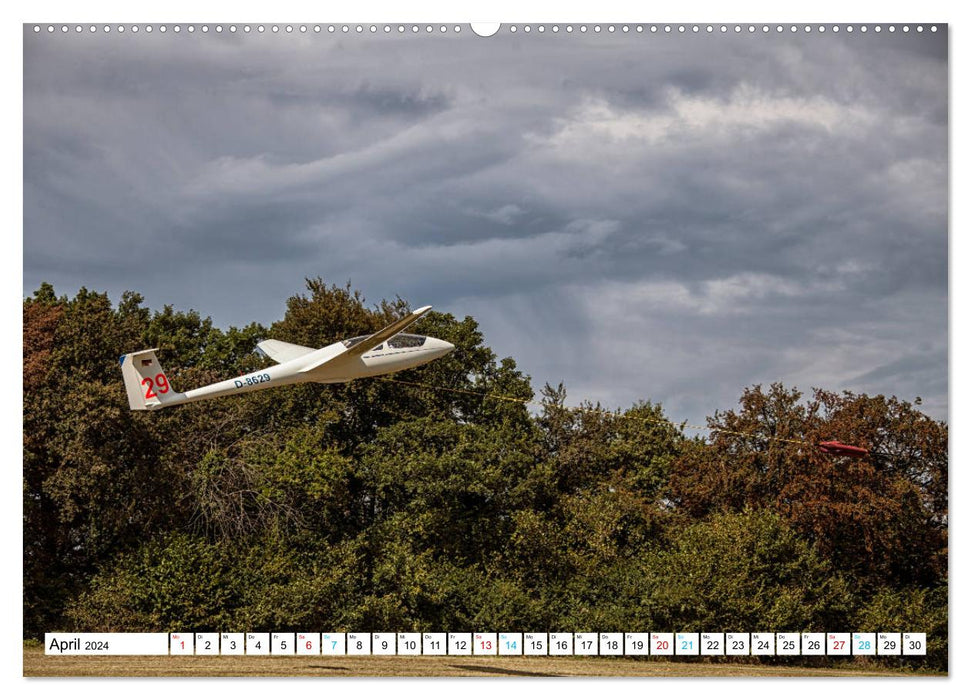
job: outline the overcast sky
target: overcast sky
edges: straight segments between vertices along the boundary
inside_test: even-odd
[[[644,398],[661,402],[672,419],[701,422],[716,409],[732,408],[746,385],[782,381],[790,385],[923,398],[923,409],[938,419],[947,416],[947,46],[945,32],[699,35],[516,33],[479,39],[466,28],[459,34],[205,34],[36,34],[24,29],[24,295],[46,280],[68,295],[83,285],[118,297],[125,288],[142,292],[152,307],[195,308],[222,327],[281,319],[287,299],[312,275],[340,284],[349,280],[372,302],[397,296],[480,322],[488,345],[532,376],[534,389],[564,381],[570,404],[590,398],[614,409]]]

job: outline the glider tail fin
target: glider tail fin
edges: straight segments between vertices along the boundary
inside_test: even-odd
[[[120,357],[120,362],[126,389],[131,410],[152,410],[160,408],[166,403],[166,399],[173,398],[176,394],[170,385],[164,371],[159,363],[155,353],[156,348],[127,354]]]

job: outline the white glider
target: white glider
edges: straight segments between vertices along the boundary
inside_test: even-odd
[[[157,348],[123,355],[120,361],[131,410],[152,410],[212,398],[237,394],[274,387],[308,382],[337,383],[395,372],[424,364],[445,355],[455,349],[452,344],[435,338],[400,333],[430,310],[432,306],[424,306],[370,336],[360,336],[337,342],[320,349],[315,349],[271,339],[258,343],[259,351],[279,364],[272,367],[182,393],[174,391],[156,357]]]

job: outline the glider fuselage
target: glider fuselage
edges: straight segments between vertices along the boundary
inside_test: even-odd
[[[363,355],[340,357],[346,350],[345,341],[334,343],[299,358],[198,389],[191,390],[164,402],[166,406],[222,396],[293,384],[310,382],[323,383],[342,383],[355,379],[382,375],[416,367],[443,356],[455,347],[445,341],[423,336],[424,342],[420,347],[404,348],[391,348],[387,342]],[[304,371],[305,367],[320,364],[314,369]]]
[[[316,350],[277,340],[265,340],[257,345],[260,352],[279,364],[182,393],[173,390],[152,349],[121,356],[121,364],[130,406],[134,410],[150,410],[197,401],[298,383],[338,383],[395,372],[419,366],[443,356],[455,349],[452,344],[436,338],[402,333],[403,329],[415,322],[432,307],[423,307],[373,334],[340,341]]]

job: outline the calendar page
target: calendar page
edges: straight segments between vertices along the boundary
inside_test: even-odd
[[[203,676],[830,677],[946,676],[949,672],[949,23],[919,7],[842,22],[784,22],[724,8],[708,21],[651,21],[651,6],[571,22],[561,13],[520,21],[326,21],[327,6],[288,18],[273,9],[219,21],[119,22],[80,6],[62,19],[42,13],[23,24],[23,674],[29,676]]]

